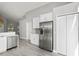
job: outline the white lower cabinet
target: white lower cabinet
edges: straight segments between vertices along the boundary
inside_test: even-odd
[[[14,47],[18,46],[17,45],[17,37],[15,35],[12,39],[13,42],[12,45]]]
[[[13,38],[9,37],[7,39],[7,49],[12,48],[12,39]]]
[[[16,47],[17,45],[17,36],[8,36],[7,41],[7,49],[9,49],[13,47]]]
[[[35,45],[39,46],[39,35],[37,34],[32,34],[30,40],[31,38],[31,43]]]
[[[56,30],[57,36],[56,34],[57,39],[56,44],[56,51],[61,54],[65,55],[72,56],[78,55],[78,46],[77,48],[78,44],[78,14],[72,14],[74,15],[69,15],[58,17],[57,16],[56,25]]]
[[[7,42],[5,41],[7,41],[6,37],[2,36],[0,36],[0,53],[6,51],[6,46]]]

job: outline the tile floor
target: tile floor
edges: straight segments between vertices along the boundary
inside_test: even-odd
[[[12,49],[2,53],[0,53],[0,56],[60,56],[62,55],[58,54],[51,52],[41,49],[36,46],[33,45],[29,43],[24,40],[20,40],[20,44],[19,47]]]

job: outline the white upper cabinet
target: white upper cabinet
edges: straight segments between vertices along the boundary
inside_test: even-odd
[[[40,22],[43,22],[52,21],[52,12],[48,12],[50,13],[47,13],[40,15]]]
[[[34,17],[33,20],[33,28],[39,28],[39,19],[40,21],[39,17]]]
[[[76,2],[77,3],[72,3],[62,6],[54,8],[54,12],[56,16],[65,15],[66,14],[77,13],[78,11],[78,3]]]

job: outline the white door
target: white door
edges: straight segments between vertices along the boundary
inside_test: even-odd
[[[66,47],[67,49],[66,44],[66,16],[61,16],[63,17],[57,17],[56,24],[56,32],[57,38],[56,45],[57,43],[56,48],[57,52],[61,54],[66,55]]]
[[[78,14],[73,14],[75,15],[68,15],[67,18],[67,55],[74,56],[72,55],[77,55],[78,53]]]

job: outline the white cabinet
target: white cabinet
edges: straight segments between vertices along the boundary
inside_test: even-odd
[[[56,24],[57,24],[56,28],[57,34],[57,43],[56,41],[57,45],[56,46],[57,52],[62,54],[66,55],[66,47],[67,49],[66,44],[66,16],[62,16],[64,17],[58,17],[57,20]]]
[[[39,36],[40,35],[36,34],[36,30],[34,29],[39,28],[39,19],[40,21],[39,17],[34,17],[33,20],[33,28],[32,33],[30,37],[31,43],[37,45],[38,47],[39,43]]]
[[[9,37],[7,39],[7,49],[12,48],[12,39],[13,38]]]
[[[30,40],[31,38],[31,43],[35,45],[39,46],[39,35],[37,34],[32,34]]]
[[[79,3],[75,2],[74,3],[70,3],[63,6],[58,7],[54,8],[54,12],[56,16],[58,16],[68,14],[77,13],[78,11],[78,9]]]
[[[25,39],[29,40],[30,38],[30,36],[32,32],[32,26],[31,22],[26,22],[26,29],[25,34],[26,32],[26,38]]]
[[[43,22],[52,21],[52,12],[48,12],[50,13],[47,13],[40,15],[40,22]]]
[[[9,49],[13,47],[16,47],[17,46],[17,42],[18,38],[17,36],[8,36],[7,39],[7,49]]]
[[[78,14],[73,14],[75,15],[68,15],[67,18],[67,55],[73,56],[78,54],[78,50],[77,52],[78,48],[77,49],[78,41]]]
[[[57,49],[56,47],[57,52],[63,54],[64,55],[73,56],[78,55],[78,46],[77,48],[78,44],[78,14],[72,14],[74,15],[69,15],[58,17],[57,18],[56,22],[57,20],[56,25],[56,29],[57,39],[56,44],[57,42]]]
[[[6,37],[2,36],[0,36],[0,53],[6,51],[7,45],[7,41]]]
[[[12,46],[15,47],[17,46],[17,42],[18,38],[17,36],[12,36]]]
[[[33,28],[39,28],[39,19],[40,21],[39,17],[34,17],[33,20]]]

